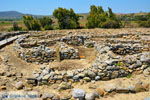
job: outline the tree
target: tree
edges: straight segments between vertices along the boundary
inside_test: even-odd
[[[101,6],[97,6],[93,5],[90,7],[90,12],[88,17],[87,18],[88,21],[86,25],[88,28],[119,28],[120,26],[120,22],[117,18],[115,14],[113,13],[111,8],[108,8],[108,13],[107,11],[105,12]]]
[[[89,28],[101,27],[101,23],[106,21],[106,16],[107,18],[106,14],[107,15],[104,11],[102,7],[98,6],[97,8],[95,5],[92,5],[90,8],[90,13],[88,17],[87,18],[88,21],[87,26]]]
[[[42,27],[43,28],[46,30],[51,30],[52,28],[52,24],[53,22],[51,18],[49,17],[42,17],[44,18],[40,18],[39,20]]]
[[[41,25],[38,19],[35,18],[31,16],[23,16],[23,19],[24,23],[28,30],[41,30]]]
[[[80,16],[77,14],[76,15],[74,11],[73,10],[73,9],[68,10],[64,8],[57,8],[59,9],[55,9],[53,13],[53,16],[58,19],[59,28],[62,29],[74,29],[79,27],[79,22],[78,21]]]

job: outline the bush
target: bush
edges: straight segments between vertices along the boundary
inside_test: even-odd
[[[28,30],[41,30],[41,25],[38,19],[34,18],[31,16],[23,16],[23,19],[24,23]]]
[[[44,28],[44,30],[53,30],[53,27],[50,25],[45,25]]]
[[[90,8],[90,13],[88,17],[87,18],[88,21],[86,25],[88,28],[120,28],[120,24],[121,25],[119,20],[117,18],[115,14],[113,13],[111,8],[108,8],[108,11],[104,11],[102,7],[98,6],[94,6],[93,4]]]
[[[57,8],[59,9],[55,9],[53,13],[53,16],[58,19],[59,28],[62,29],[75,29],[79,27],[79,22],[78,21],[80,16],[77,14],[76,15],[74,11],[73,10],[73,9],[68,10],[64,8]]]
[[[31,16],[23,16],[23,19],[24,23],[28,30],[43,30],[41,29],[48,30],[52,30],[53,29],[52,24],[52,19],[49,17],[43,17],[38,19]]]
[[[39,20],[42,27],[43,28],[45,29],[43,30],[52,30],[53,29],[52,24],[53,22],[51,18],[49,17],[42,17],[44,18],[40,18]]]
[[[12,28],[9,29],[9,31],[21,31],[23,29],[17,25],[19,24],[15,22],[14,21]]]
[[[148,21],[140,21],[139,24],[140,27],[150,28],[150,20]]]
[[[104,28],[120,28],[121,25],[119,21],[109,20],[105,21],[107,22],[102,23],[101,27]]]

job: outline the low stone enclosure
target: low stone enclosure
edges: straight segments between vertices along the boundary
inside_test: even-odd
[[[140,73],[144,73],[146,76],[150,71],[150,56],[148,40],[141,40],[137,41],[139,38],[138,34],[134,36],[136,37],[131,40],[133,41],[118,39],[122,38],[126,35],[122,34],[118,35],[113,35],[111,36],[115,39],[112,41],[118,41],[118,43],[112,42],[107,41],[111,37],[103,36],[93,36],[84,34],[76,35],[73,34],[65,36],[61,34],[54,34],[43,36],[45,35],[37,34],[32,34],[32,35],[19,38],[16,42],[15,50],[16,49],[17,50],[19,57],[29,63],[43,64],[39,70],[33,72],[33,77],[31,77],[27,79],[27,83],[34,85],[50,84],[63,82],[67,82],[72,81],[70,82],[87,81],[85,82],[104,80],[108,80],[121,77],[128,77],[132,74]],[[60,61],[66,59],[83,59],[79,51],[76,47],[78,47],[81,46],[87,48],[94,48],[97,52],[95,60],[93,62],[89,68],[83,68],[71,70],[67,70],[59,71],[56,69],[51,68],[44,64],[45,63],[49,63],[55,61]],[[100,38],[102,38],[107,38],[104,40]],[[99,38],[99,41],[97,41],[97,38]],[[126,36],[130,36],[129,34]],[[147,41],[146,43],[145,45],[145,41]]]
[[[17,40],[17,45],[16,47],[19,53],[19,57],[24,60],[31,63],[33,62],[42,63],[46,63],[57,60],[59,61],[65,59],[79,59],[79,54],[78,49],[76,49],[73,47],[68,45],[77,45],[75,46],[83,45],[85,37],[81,36],[76,36],[72,37],[66,37],[59,39],[47,41],[42,41],[42,44],[41,41],[37,43],[38,42],[32,42],[32,41],[29,43],[25,43],[28,42],[24,39],[27,37],[21,37],[21,38]],[[85,44],[88,46],[88,43]],[[94,44],[91,45],[94,46]]]

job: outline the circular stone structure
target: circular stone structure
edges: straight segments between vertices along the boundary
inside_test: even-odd
[[[78,49],[82,47],[87,48],[94,48],[96,52],[95,57],[91,63],[91,65],[87,67],[76,67],[69,70],[64,68],[68,66],[65,63],[65,67],[59,68],[64,65],[55,68],[51,66],[46,65],[33,73],[33,79],[29,78],[28,81],[30,81],[34,79],[36,83],[33,83],[38,85],[41,84],[53,83],[63,81],[70,81],[76,82],[81,80],[89,82],[93,80],[97,81],[100,80],[107,80],[120,77],[124,77],[129,75],[136,71],[144,64],[148,66],[149,62],[147,61],[142,61],[144,60],[139,58],[142,58],[145,54],[146,53],[142,53],[143,49],[140,44],[133,44],[138,42],[134,42],[129,41],[131,45],[127,44],[122,44],[122,45],[114,43],[111,44],[106,40],[107,43],[104,42],[103,44],[97,41],[93,41],[94,38],[87,35],[74,35],[58,37],[57,36],[61,36],[56,34],[56,39],[53,34],[53,36],[46,36],[50,38],[44,38],[47,37],[39,34],[37,35],[33,34],[28,37],[24,37],[19,39],[18,38],[17,45],[19,49],[19,54],[20,58],[26,61],[31,63],[35,62],[40,64],[53,62],[54,61],[59,63],[61,61],[66,59],[70,59],[74,60],[84,58],[84,56],[82,56],[83,50],[82,52]],[[114,38],[119,38],[124,36],[122,33],[121,35],[111,36]],[[110,35],[106,37],[110,38]],[[42,38],[44,40],[39,40]],[[75,63],[79,63],[81,62],[77,62]],[[85,51],[83,52],[86,52],[86,48]],[[72,65],[70,66],[73,66],[73,62]],[[34,42],[31,41],[36,41]],[[148,59],[150,58],[145,58]]]

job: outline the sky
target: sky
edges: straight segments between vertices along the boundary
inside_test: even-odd
[[[68,8],[66,9],[73,8],[76,13],[85,13],[89,12],[89,9],[91,5],[94,5],[101,6],[105,9],[103,10],[107,10],[108,7],[112,8],[113,12],[118,13],[129,13],[146,12],[150,12],[150,0],[0,0],[0,11],[18,11],[27,14],[44,15],[51,15],[54,10],[55,9],[59,7]]]

